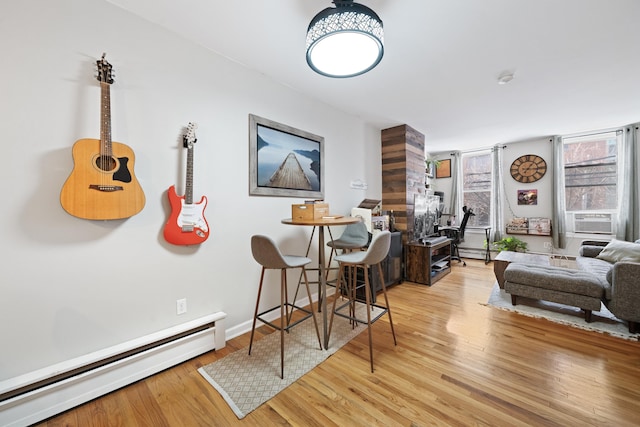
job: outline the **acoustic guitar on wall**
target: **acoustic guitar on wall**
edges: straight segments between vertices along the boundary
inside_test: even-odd
[[[110,85],[114,82],[112,66],[105,60],[106,53],[97,62],[97,78],[100,83],[101,91],[100,139],[80,139],[73,146],[72,153],[74,164],[73,170],[63,186],[60,197],[61,204],[66,212],[79,218],[94,220],[111,220],[128,218],[140,212],[145,204],[145,195],[134,173],[135,156],[131,148],[124,144],[111,141]]]
[[[197,126],[195,123],[188,123],[187,132],[183,137],[183,144],[187,151],[187,162],[185,188],[185,196],[178,196],[174,184],[169,188],[167,193],[171,209],[170,215],[164,229],[164,236],[167,242],[176,245],[193,245],[202,243],[209,237],[210,231],[204,213],[207,204],[207,200],[206,196],[202,196],[201,200],[197,203],[193,203],[193,151],[194,145],[197,140],[195,136],[195,130]]]

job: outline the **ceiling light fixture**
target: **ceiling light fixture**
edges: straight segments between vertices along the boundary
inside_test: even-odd
[[[498,77],[498,84],[503,85],[509,83],[514,77],[514,73],[510,72],[505,72]]]
[[[314,17],[308,27],[306,42],[306,54],[307,62],[313,70],[324,76],[340,78],[357,76],[367,72],[374,68],[381,60],[384,52],[383,41],[383,23],[376,13],[368,7],[355,3],[351,0],[333,0],[335,8],[330,7],[323,10]]]

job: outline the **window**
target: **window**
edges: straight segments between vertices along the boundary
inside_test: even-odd
[[[491,198],[492,158],[490,150],[481,152],[468,153],[462,155],[462,179],[463,205],[472,209],[475,215],[469,218],[468,226],[490,226]]]
[[[609,212],[617,209],[617,137],[615,132],[608,132],[589,136],[563,139],[564,157],[565,191],[566,210],[570,212],[581,211]]]

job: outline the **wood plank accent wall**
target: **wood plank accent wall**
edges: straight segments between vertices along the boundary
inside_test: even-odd
[[[388,211],[393,210],[396,220],[396,226],[398,230],[402,231],[403,243],[407,242],[407,232],[411,233],[413,229],[413,212],[414,194],[425,194],[425,158],[424,154],[425,144],[425,135],[405,124],[391,128],[381,130],[382,164],[382,209]]]

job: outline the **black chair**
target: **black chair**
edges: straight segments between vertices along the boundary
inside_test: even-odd
[[[467,224],[470,216],[475,216],[471,208],[467,208],[467,206],[463,206],[463,213],[464,213],[462,221],[459,227],[453,227],[447,228],[446,233],[447,237],[452,238],[451,249],[451,261],[456,260],[463,263],[463,266],[466,266],[466,262],[461,259],[459,253],[459,245],[464,239],[464,235]]]

